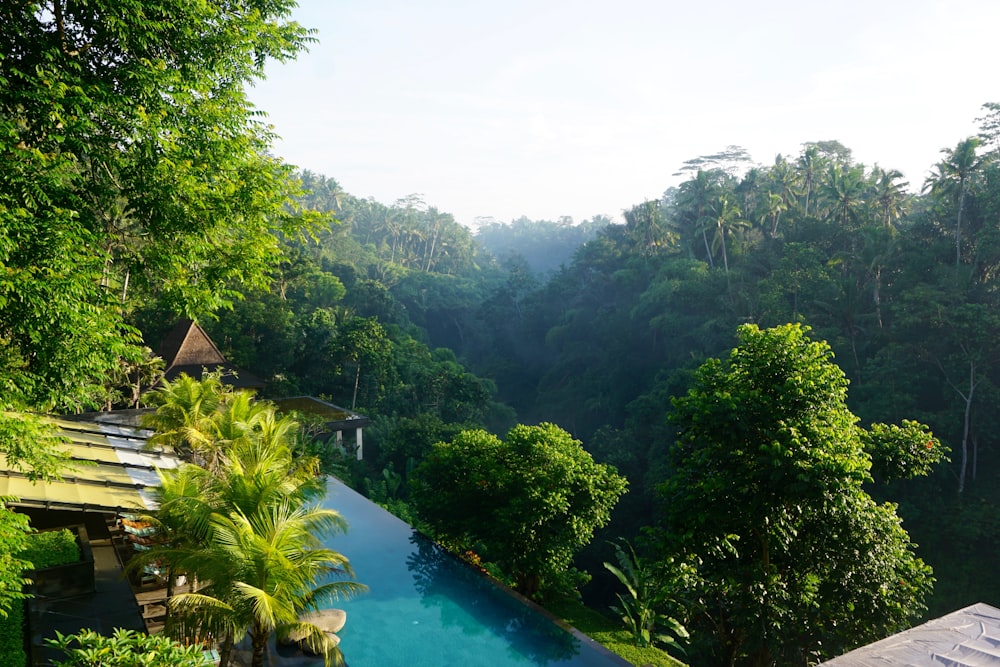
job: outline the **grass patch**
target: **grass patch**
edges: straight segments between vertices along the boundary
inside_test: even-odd
[[[679,661],[664,651],[654,647],[639,648],[635,646],[632,636],[621,623],[585,606],[577,600],[564,599],[545,605],[548,610],[621,657],[635,665],[651,665],[655,667],[683,667],[685,663]]]

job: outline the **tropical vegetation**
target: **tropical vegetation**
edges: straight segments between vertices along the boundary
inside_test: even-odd
[[[9,464],[37,480],[57,476],[66,456],[41,413],[152,405],[158,441],[178,447],[192,462],[163,478],[159,558],[205,587],[173,598],[167,632],[211,634],[223,643],[288,629],[324,596],[357,591],[342,555],[325,552],[315,534],[342,527],[336,516],[315,510],[318,465],[480,560],[481,566],[555,606],[576,589],[595,610],[616,606],[640,641],[654,641],[663,618],[675,618],[692,633],[686,649],[705,664],[805,663],[970,602],[1000,600],[1000,577],[991,566],[1000,528],[996,402],[1000,397],[1000,300],[1000,104],[986,103],[977,136],[955,137],[923,180],[877,164],[862,164],[838,140],[807,141],[798,152],[758,163],[737,146],[686,161],[681,184],[623,210],[621,219],[485,221],[478,235],[417,194],[387,204],[350,195],[331,177],[294,169],[273,157],[271,132],[245,95],[269,60],[293,58],[307,48],[312,33],[289,19],[293,1],[228,3],[176,0],[135,3],[6,2],[0,13],[0,445]],[[267,404],[188,378],[143,398],[159,371],[151,350],[181,315],[201,322],[230,360],[268,382],[263,398],[311,393],[348,406],[370,418],[363,463],[297,435],[297,427]],[[0,514],[0,613],[16,615],[27,562],[17,557],[29,528],[6,508]],[[448,447],[482,458],[481,489],[442,484],[433,471],[449,463]],[[477,524],[460,525],[470,504],[445,507],[445,492],[492,493]],[[520,561],[493,540],[500,525],[526,547]],[[883,591],[865,603],[830,585],[833,576],[850,576],[857,593]],[[518,467],[502,451],[519,446],[546,466]],[[705,615],[709,600],[727,619],[724,632]],[[853,534],[855,558],[831,557]],[[735,512],[719,505],[719,486],[731,489]],[[533,550],[533,525],[555,532]],[[594,575],[559,579],[554,564]],[[341,576],[330,589],[314,585],[330,569]],[[635,545],[626,561],[608,543]]]
[[[702,648],[697,664],[807,664],[901,630],[922,611],[933,581],[930,567],[917,557],[892,503],[877,504],[862,487],[870,480],[871,457],[865,450],[865,442],[889,440],[894,452],[933,463],[943,458],[941,445],[926,429],[912,423],[907,431],[877,424],[866,432],[846,406],[847,377],[831,360],[828,345],[810,340],[799,324],[764,330],[745,324],[738,331],[739,344],[724,362],[712,358],[700,366],[686,395],[674,398],[671,419],[680,432],[669,454],[673,472],[661,489],[663,508],[660,517],[662,552],[685,566],[685,579],[674,592]]]
[[[167,569],[169,582],[181,574],[194,583],[190,591],[171,595],[165,633],[181,641],[201,640],[219,644],[221,666],[229,665],[234,645],[249,636],[252,667],[262,667],[268,638],[295,632],[315,652],[324,656],[328,665],[342,662],[336,641],[314,625],[301,621],[304,612],[326,608],[331,602],[365,590],[356,583],[347,557],[323,545],[323,539],[348,527],[338,512],[318,506],[326,490],[315,458],[306,455],[292,456],[299,425],[290,416],[279,416],[273,406],[253,400],[246,392],[235,392],[213,375],[199,381],[183,375],[154,392],[158,409],[147,419],[160,427],[152,440],[177,438],[191,446],[192,463],[160,472],[162,483],[157,492],[158,509],[150,519],[159,530],[159,543],[131,562],[134,569],[154,561]]]
[[[493,564],[513,581],[515,590],[529,597],[536,597],[544,587],[557,590],[563,580],[571,574],[574,554],[591,541],[594,531],[608,523],[611,512],[628,483],[609,466],[597,463],[569,433],[550,423],[535,426],[515,425],[502,440],[484,430],[462,431],[449,442],[438,442],[411,475],[411,498],[418,515],[458,553],[471,552]]]
[[[150,635],[129,630],[117,629],[110,637],[91,630],[85,630],[76,634],[66,635],[57,632],[56,637],[46,640],[49,645],[61,651],[64,657],[53,663],[55,667],[209,667],[212,663],[199,645],[185,645],[178,643],[163,635]]]

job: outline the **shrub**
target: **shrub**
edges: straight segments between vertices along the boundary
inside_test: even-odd
[[[62,651],[68,660],[54,662],[57,667],[161,667],[209,667],[209,662],[198,645],[184,646],[163,635],[149,635],[119,628],[112,637],[103,636],[92,630],[83,630],[74,635],[63,635],[57,632],[57,638],[45,640],[49,645]]]
[[[20,555],[19,557],[32,563],[33,569],[37,570],[75,562],[80,559],[80,551],[74,535],[70,530],[65,529],[35,533],[30,535],[28,547]]]
[[[24,605],[23,601],[17,600],[11,606],[6,617],[0,617],[0,664],[12,667],[22,667],[26,664],[27,658],[24,648],[24,632],[23,611]]]

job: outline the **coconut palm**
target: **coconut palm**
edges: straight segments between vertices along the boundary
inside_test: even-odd
[[[335,639],[299,619],[302,612],[322,608],[328,601],[361,591],[344,556],[321,545],[323,538],[347,527],[339,513],[315,505],[326,491],[315,457],[292,457],[291,444],[299,425],[292,419],[278,416],[273,406],[253,403],[248,396],[233,395],[228,402],[219,402],[214,413],[198,422],[206,442],[211,442],[217,453],[211,467],[189,464],[161,474],[162,483],[156,495],[161,505],[154,518],[164,530],[164,539],[145,559],[157,558],[168,565],[171,574],[183,572],[202,586],[196,591],[172,597],[168,606],[171,612],[165,631],[178,639],[195,640],[211,637],[219,641],[221,664],[227,666],[233,645],[249,634],[255,667],[262,665],[265,646],[271,633],[293,631],[312,649],[324,655],[328,664],[340,661]],[[198,393],[185,383],[191,395]]]
[[[683,226],[687,234],[700,234],[705,250],[706,260],[714,269],[714,259],[709,237],[709,230],[714,228],[714,221],[711,216],[711,209],[732,179],[724,171],[715,169],[708,171],[698,170],[694,177],[680,185],[674,203],[679,223]]]
[[[346,529],[345,520],[334,510],[304,505],[290,497],[263,503],[250,515],[233,508],[212,514],[210,539],[204,548],[190,552],[185,560],[211,583],[198,592],[176,596],[171,604],[182,617],[176,627],[210,632],[224,638],[221,643],[227,662],[231,646],[243,636],[249,636],[252,652],[251,667],[262,667],[267,643],[272,633],[287,634],[294,631],[314,651],[325,656],[326,664],[341,663],[341,658],[335,640],[313,625],[299,620],[303,612],[321,609],[330,601],[351,596],[363,590],[363,586],[347,578],[354,575],[346,558],[337,552],[322,546],[321,537]]]
[[[844,166],[838,163],[833,163],[828,167],[826,180],[820,185],[819,194],[826,207],[828,215],[840,224],[843,230],[852,229],[858,219],[865,201],[865,193],[866,187],[863,168],[859,166]]]
[[[896,169],[885,170],[877,165],[873,168],[869,177],[879,217],[886,228],[891,228],[902,216],[907,198],[906,190],[907,182],[901,181],[903,174]]]
[[[821,174],[825,161],[818,148],[815,144],[807,144],[798,159],[796,165],[802,187],[801,192],[804,198],[803,205],[803,216],[807,218],[809,214],[810,200],[812,195],[821,179]]]
[[[197,465],[183,464],[176,469],[158,472],[160,479],[160,485],[151,489],[152,499],[158,507],[157,511],[141,516],[142,520],[155,528],[154,542],[150,549],[136,553],[126,565],[126,571],[133,574],[153,565],[162,568],[166,575],[168,601],[174,594],[174,584],[178,575],[189,575],[179,564],[181,554],[196,548],[203,543],[207,530],[207,519],[213,504],[206,492],[209,472]],[[168,604],[167,613],[171,610]]]
[[[142,425],[156,432],[148,441],[150,446],[171,446],[181,453],[194,457],[196,461],[210,452],[215,447],[212,435],[215,430],[213,423],[220,409],[231,395],[217,373],[208,373],[201,379],[196,379],[182,372],[175,380],[164,383],[162,387],[148,394],[147,399],[158,408],[155,412],[143,416]]]
[[[780,153],[775,159],[775,163],[768,174],[772,189],[770,199],[767,206],[769,216],[772,222],[769,233],[772,237],[776,235],[781,213],[790,209],[800,191],[801,184],[799,174],[796,170]],[[778,197],[777,201],[773,200],[774,195]]]
[[[962,220],[966,198],[970,191],[973,177],[982,164],[982,160],[977,154],[977,149],[980,143],[979,137],[972,136],[962,141],[953,149],[948,148],[941,150],[946,158],[936,165],[936,171],[925,183],[924,189],[932,193],[956,198],[956,222],[955,226],[956,266],[961,262],[961,238]]]
[[[729,268],[726,236],[747,228],[749,224],[743,217],[739,207],[731,202],[729,196],[724,194],[719,196],[710,207],[710,214],[706,221],[707,226],[715,231],[710,251],[714,252],[716,248],[721,248],[724,268],[728,282]]]

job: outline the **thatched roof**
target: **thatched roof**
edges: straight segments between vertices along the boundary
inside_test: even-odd
[[[182,319],[160,344],[158,354],[164,360],[166,368],[164,375],[165,380],[173,380],[182,373],[200,379],[205,371],[221,373],[223,382],[238,388],[250,389],[263,387],[265,383],[248,372],[237,368],[228,362],[208,335],[198,324],[188,319]]]

